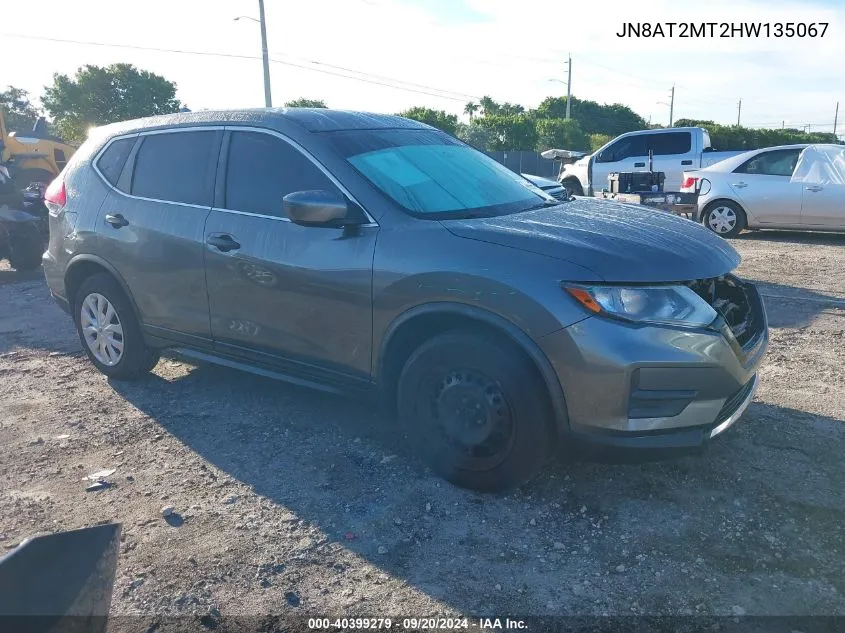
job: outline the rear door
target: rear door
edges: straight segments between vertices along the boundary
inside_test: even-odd
[[[228,128],[221,164],[221,184],[218,188],[218,203],[206,222],[206,265],[212,329],[216,349],[224,354],[273,365],[323,381],[353,377],[369,379],[372,338],[372,265],[378,227],[374,222],[355,229],[306,227],[291,223],[283,212],[283,196],[296,191],[327,190],[349,195],[305,150],[278,133],[260,129]]]
[[[209,315],[204,263],[204,223],[210,211],[222,132],[221,127],[164,130],[141,134],[135,141],[127,161],[119,176],[106,176],[111,167],[108,161],[98,165],[101,174],[113,187],[101,207],[98,218],[99,254],[115,267],[127,284],[139,309],[146,333],[195,344],[210,344]]]
[[[592,192],[596,192],[608,189],[608,177],[610,173],[619,172],[645,171],[648,158],[647,141],[647,135],[641,134],[621,138],[616,141],[597,154],[592,162],[591,177]]]
[[[653,151],[653,172],[665,172],[664,191],[680,191],[682,175],[684,170],[693,168],[693,158],[692,133],[686,129],[685,131],[657,133],[648,135],[647,149]],[[647,158],[644,169],[648,168]]]
[[[726,174],[727,182],[741,204],[753,217],[754,221],[761,224],[784,225],[797,225],[801,223],[802,192],[802,184],[790,181],[802,148],[766,151],[759,153],[735,169],[733,173]]]

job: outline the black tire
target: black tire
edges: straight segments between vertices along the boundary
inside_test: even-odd
[[[551,411],[545,388],[530,360],[513,345],[489,334],[464,329],[437,335],[421,345],[407,361],[398,380],[397,399],[399,419],[410,445],[436,473],[457,486],[484,491],[497,491],[521,485],[532,478],[542,468],[552,451],[555,437]]]
[[[158,360],[157,352],[149,349],[145,346],[141,330],[132,305],[119,283],[111,276],[105,273],[98,273],[85,279],[78,289],[73,305],[73,314],[81,344],[92,363],[106,376],[119,380],[131,380],[148,373]],[[106,365],[95,356],[84,335],[82,323],[82,312],[86,298],[93,294],[99,294],[106,298],[113,307],[122,330],[123,350],[119,360],[113,365]]]
[[[11,267],[18,271],[28,271],[36,269],[41,265],[45,244],[40,232],[32,225],[20,225],[11,232],[10,237],[8,260]]]
[[[562,186],[568,191],[570,195],[579,196],[583,196],[584,194],[583,187],[577,179],[572,178],[568,178],[561,182]]]
[[[747,219],[744,210],[737,204],[728,200],[717,200],[708,204],[703,211],[701,220],[704,226],[724,238],[729,239],[738,236],[747,225]],[[721,213],[723,220],[719,221],[716,215]]]

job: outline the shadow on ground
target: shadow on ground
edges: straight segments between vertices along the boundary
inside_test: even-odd
[[[845,233],[833,233],[802,231],[755,230],[742,232],[735,240],[751,241],[790,242],[812,245],[845,245]]]
[[[325,535],[394,576],[465,613],[499,612],[548,613],[618,612],[620,604],[603,602],[602,586],[624,596],[627,588],[637,587],[638,609],[660,613],[683,604],[700,602],[709,609],[757,602],[763,612],[845,613],[845,565],[840,526],[845,522],[845,473],[841,467],[841,421],[765,404],[753,403],[743,420],[711,446],[704,456],[637,464],[555,463],[535,482],[508,495],[480,495],[441,482],[408,454],[385,419],[368,405],[212,366],[202,366],[171,382],[155,376],[135,384],[113,383],[115,390],[207,461],[323,531]],[[449,556],[443,559],[444,543],[449,543]],[[781,604],[771,596],[786,595]]]

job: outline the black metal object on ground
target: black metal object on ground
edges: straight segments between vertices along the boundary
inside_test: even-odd
[[[36,537],[23,543],[0,560],[0,631],[12,631],[19,633],[105,633],[115,577],[121,526],[117,524],[107,524],[78,530]]]

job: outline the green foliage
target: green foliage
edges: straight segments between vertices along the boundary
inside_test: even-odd
[[[589,137],[590,148],[590,152],[594,152],[608,143],[614,138],[607,134],[590,134]]]
[[[628,107],[621,104],[601,105],[594,101],[582,100],[572,97],[571,110],[571,118],[578,122],[582,130],[588,134],[607,134],[614,137],[626,132],[645,129],[646,125],[645,120]],[[537,119],[550,118],[565,118],[566,112],[566,97],[548,97],[537,108],[536,113]]]
[[[325,101],[316,99],[298,98],[284,103],[284,107],[322,108],[327,108]]]
[[[8,132],[26,132],[31,131],[36,120],[41,114],[38,108],[31,102],[27,91],[10,85],[5,91],[0,92],[0,106],[4,111]]]
[[[476,117],[470,125],[458,123],[455,136],[466,143],[481,151],[486,151],[491,141],[491,131],[487,128],[477,124],[478,119]]]
[[[480,105],[474,102],[470,101],[464,107],[463,113],[468,115],[471,123],[472,122],[474,115],[478,112],[481,107]]]
[[[454,136],[456,132],[458,121],[457,115],[447,113],[443,110],[435,110],[425,107],[414,107],[402,112],[397,115],[407,118],[422,122]]]
[[[720,125],[710,121],[706,121],[687,119],[681,119],[675,122],[675,127],[702,127],[708,130],[714,149],[723,151],[742,150],[749,150],[780,145],[807,143],[838,143],[835,135],[831,133],[811,132],[806,134],[803,130],[791,129],[755,129],[738,126]]]
[[[485,150],[491,151],[516,150],[531,150],[536,147],[538,138],[536,124],[532,116],[526,113],[508,114],[489,114],[485,111],[484,116],[475,118],[473,125],[486,129],[489,135]]]
[[[541,151],[554,148],[587,151],[590,146],[590,140],[588,136],[574,119],[566,120],[562,118],[541,118],[536,121],[537,139],[537,151]]]
[[[176,85],[162,77],[151,72],[140,70],[130,64],[121,63],[103,67],[88,65],[80,67],[73,78],[60,74],[54,74],[52,86],[46,87],[42,101],[46,110],[54,120],[57,131],[69,142],[81,142],[86,138],[89,127],[135,118],[178,112],[182,104],[176,98]]]

